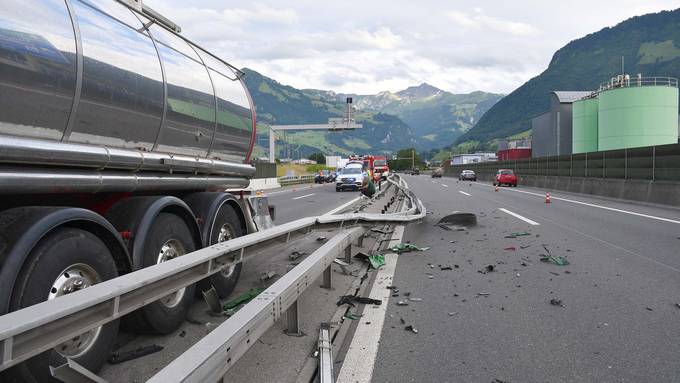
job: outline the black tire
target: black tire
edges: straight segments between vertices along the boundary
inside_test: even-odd
[[[162,212],[157,216],[144,239],[143,262],[143,268],[157,264],[162,247],[170,241],[174,241],[172,245],[181,247],[180,251],[184,254],[191,252],[196,249],[193,237],[185,222],[176,215]],[[138,331],[151,333],[166,334],[170,333],[181,325],[193,300],[195,289],[195,284],[186,287],[181,298],[177,303],[170,302],[166,305],[160,300],[149,304],[141,308],[134,313],[136,322],[135,327]]]
[[[12,311],[45,301],[51,293],[59,294],[64,290],[55,288],[55,286],[67,287],[79,278],[87,278],[92,284],[118,277],[117,269],[110,251],[102,240],[93,234],[80,229],[63,227],[56,230],[44,237],[31,251],[14,285],[11,300]],[[119,323],[117,319],[102,326],[95,340],[83,351],[74,350],[68,356],[79,364],[96,373],[102,366],[109,356],[118,332]],[[9,371],[11,378],[19,382],[55,382],[50,373],[49,365],[56,367],[66,362],[65,357],[57,352],[55,347],[16,366]],[[74,270],[86,271],[85,275],[79,271],[80,276],[67,273]],[[66,343],[56,346],[65,351]]]
[[[239,237],[245,234],[245,230],[237,213],[231,205],[224,203],[220,208],[212,221],[211,226],[212,226],[209,239],[209,245],[211,245],[231,239]],[[225,298],[229,296],[238,282],[242,267],[242,263],[238,263],[229,271],[228,275],[220,272],[213,275],[205,280],[201,281],[200,287],[204,291],[210,288],[210,284],[214,286],[220,298]]]
[[[336,192],[340,192],[341,190],[341,188],[337,187],[335,188]]]

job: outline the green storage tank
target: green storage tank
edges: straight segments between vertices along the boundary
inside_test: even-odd
[[[593,97],[575,101],[572,105],[572,154],[598,151],[598,98]]]
[[[602,151],[636,147],[678,143],[678,93],[677,82],[675,86],[665,85],[649,85],[624,87],[605,90],[599,93],[598,128],[598,150]]]

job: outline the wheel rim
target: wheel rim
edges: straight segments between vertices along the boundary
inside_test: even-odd
[[[235,231],[233,227],[230,223],[224,223],[220,228],[218,236],[217,243],[225,242],[232,239],[236,237]],[[230,278],[233,274],[235,270],[235,265],[231,265],[220,272],[222,276],[226,278]]]
[[[157,260],[157,264],[176,258],[185,254],[186,252],[183,245],[177,239],[169,239],[164,243],[159,252]],[[159,300],[163,305],[169,308],[176,307],[182,300],[185,294],[186,288],[182,288],[174,292],[165,296]]]
[[[48,294],[48,300],[54,299],[60,296],[69,294],[86,288],[101,281],[99,274],[91,267],[85,264],[78,263],[70,266],[63,270],[55,280]],[[102,327],[100,326],[87,332],[74,337],[56,346],[54,351],[65,357],[72,358],[76,358],[82,355],[91,349],[101,333]]]

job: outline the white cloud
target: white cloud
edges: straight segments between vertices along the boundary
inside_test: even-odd
[[[541,0],[506,1],[500,0],[459,0],[455,2],[444,0],[395,1],[389,0],[322,2],[315,0],[300,0],[284,3],[274,0],[260,0],[254,3],[232,0],[193,0],[189,5],[183,0],[144,0],[151,6],[181,25],[185,35],[238,67],[249,67],[286,84],[301,88],[331,89],[340,92],[375,93],[385,90],[397,90],[424,82],[455,92],[480,90],[508,93],[546,68],[554,52],[568,42],[636,15],[677,7],[676,0],[619,0],[552,2]]]

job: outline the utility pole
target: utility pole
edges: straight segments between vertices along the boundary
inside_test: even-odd
[[[413,148],[412,153],[412,169],[416,168],[415,167],[415,151]]]

